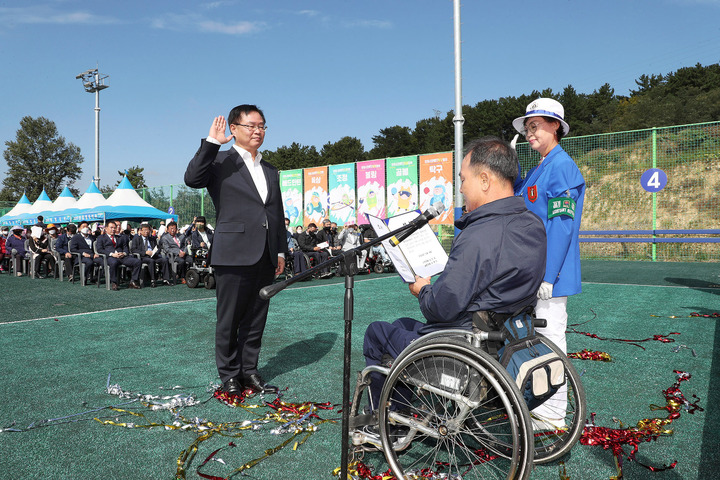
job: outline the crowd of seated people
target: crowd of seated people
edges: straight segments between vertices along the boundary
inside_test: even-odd
[[[319,264],[328,260],[331,256],[335,256],[364,244],[377,237],[373,229],[368,224],[361,230],[354,221],[348,221],[340,232],[336,223],[326,219],[322,221],[322,229],[319,229],[315,223],[309,223],[306,229],[300,226],[290,227],[290,219],[285,219],[287,232],[288,250],[292,263],[293,274],[297,275]],[[378,245],[371,247],[370,252],[363,250],[358,256],[358,271],[365,274],[373,269],[371,263],[379,261],[387,267],[393,264],[382,245]],[[336,275],[332,269],[328,268],[322,270],[318,273],[319,278],[328,278]],[[305,279],[310,280],[312,276]]]
[[[119,290],[120,275],[127,276],[129,289],[141,288],[140,276],[146,271],[150,286],[184,284],[186,271],[193,264],[191,251],[208,251],[213,239],[213,230],[207,225],[204,217],[197,217],[180,232],[175,221],[162,222],[158,230],[146,223],[140,224],[137,229],[126,221],[108,220],[104,223],[89,224],[85,221],[64,226],[45,225],[40,218],[36,225],[25,227],[17,225],[0,229],[0,273],[10,272],[18,277],[29,273],[33,278],[59,277],[73,282],[76,277],[75,267],[82,262],[85,278],[84,283],[98,283],[106,263],[111,290]],[[64,275],[58,275],[62,268]]]
[[[35,278],[58,277],[62,266],[64,280],[75,281],[80,270],[75,268],[80,263],[84,264],[84,283],[96,284],[100,279],[102,268],[106,261],[109,268],[110,290],[118,290],[121,283],[119,275],[123,275],[128,288],[135,289],[141,287],[140,276],[149,281],[150,287],[184,284],[187,271],[194,263],[194,254],[201,253],[206,256],[215,234],[202,215],[194,218],[192,223],[180,229],[174,221],[162,222],[157,229],[146,222],[135,227],[127,221],[109,220],[104,223],[81,222],[64,226],[38,224],[26,227],[17,226],[0,228],[0,273],[12,271],[13,275],[22,276],[26,270]],[[330,257],[355,248],[377,236],[368,224],[359,229],[355,222],[349,220],[339,232],[337,224],[325,218],[320,229],[312,222],[306,228],[289,226],[290,221],[286,219],[289,267],[293,274],[301,273],[325,261]],[[365,250],[358,257],[358,268],[361,273],[372,271],[372,264],[377,261],[390,266],[390,260],[382,245],[376,245],[369,252]],[[328,278],[340,274],[335,266],[322,269],[315,277]],[[17,271],[13,270],[13,251],[18,266]],[[26,267],[22,269],[22,262],[26,262]]]

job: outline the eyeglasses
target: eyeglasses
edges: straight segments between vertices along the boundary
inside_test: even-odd
[[[530,134],[534,134],[537,130],[544,123],[540,122],[535,122],[524,126],[525,127],[525,131],[523,135],[526,137]]]
[[[237,126],[241,126],[252,132],[256,131],[254,130],[263,131],[263,132],[269,128],[265,125],[254,125],[236,124],[232,124]]]

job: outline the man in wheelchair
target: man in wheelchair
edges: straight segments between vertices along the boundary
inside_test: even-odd
[[[475,312],[492,312],[496,314],[511,314],[526,306],[535,306],[537,299],[536,295],[545,271],[546,236],[542,221],[527,209],[522,198],[514,196],[513,185],[518,173],[518,159],[515,151],[507,142],[495,137],[485,137],[471,142],[467,145],[459,176],[467,212],[454,223],[461,231],[454,239],[445,268],[433,284],[429,278],[416,277],[416,282],[409,285],[410,292],[417,297],[425,322],[405,317],[390,323],[379,321],[370,324],[365,334],[363,350],[367,365],[386,365],[398,356],[412,342],[424,335],[443,329],[472,329],[472,317]],[[385,378],[379,373],[373,372],[370,376],[370,400],[373,411],[378,408],[380,395]]]

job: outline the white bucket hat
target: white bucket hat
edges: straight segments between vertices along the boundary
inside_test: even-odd
[[[560,122],[563,126],[565,137],[571,129],[564,119],[564,107],[557,101],[550,98],[538,98],[529,104],[526,109],[526,114],[513,120],[512,125],[520,134],[525,134],[524,122],[526,118],[531,117],[540,116],[547,117]]]

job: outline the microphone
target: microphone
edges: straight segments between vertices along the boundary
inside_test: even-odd
[[[440,201],[429,207],[424,213],[423,213],[410,222],[411,226],[396,236],[394,236],[389,240],[392,245],[396,246],[408,237],[425,225],[432,219],[441,214],[445,209],[444,204]]]

